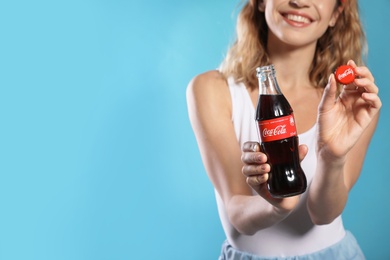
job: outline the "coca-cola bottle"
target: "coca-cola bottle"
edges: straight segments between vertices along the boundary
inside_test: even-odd
[[[292,108],[279,88],[275,75],[275,70],[273,65],[261,67],[256,68],[259,85],[259,96],[256,114],[256,118],[258,131],[262,152],[266,154],[271,167],[267,184],[270,194],[276,198],[280,198],[292,196],[300,194],[306,190],[307,184],[305,175],[300,165],[298,150],[298,139],[294,117]]]

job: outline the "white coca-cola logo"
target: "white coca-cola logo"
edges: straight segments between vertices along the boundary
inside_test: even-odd
[[[348,69],[343,72],[343,73],[338,75],[338,79],[341,80],[349,75],[352,75],[353,74],[353,70],[350,68],[348,68]]]
[[[286,129],[286,125],[279,125],[273,129],[269,129],[265,128],[263,130],[263,137],[276,136],[286,134],[287,130]]]

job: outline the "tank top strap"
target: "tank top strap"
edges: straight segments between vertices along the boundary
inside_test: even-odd
[[[232,106],[232,120],[238,141],[239,141],[240,145],[247,141],[257,141],[257,131],[255,121],[255,110],[252,103],[251,99],[245,85],[241,83],[236,82],[233,77],[229,77],[227,80],[231,96]]]

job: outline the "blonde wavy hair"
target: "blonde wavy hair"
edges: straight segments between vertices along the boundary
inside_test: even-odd
[[[336,8],[344,4],[344,9],[340,15],[334,27],[329,27],[322,37],[318,40],[315,53],[309,75],[311,81],[314,86],[322,88],[326,86],[329,75],[339,66],[347,63],[348,60],[352,59],[358,64],[362,64],[366,50],[366,40],[362,25],[359,16],[359,9],[357,0],[337,0]],[[260,66],[269,65],[271,62],[267,53],[267,42],[268,26],[267,26],[264,13],[259,11],[258,6],[262,0],[250,0],[245,2],[238,16],[236,30],[236,39],[234,43],[230,48],[220,67],[221,73],[226,77],[233,76],[236,81],[244,83],[247,87],[254,88],[258,86],[255,69]]]

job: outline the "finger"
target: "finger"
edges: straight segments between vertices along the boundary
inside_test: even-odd
[[[364,66],[358,67],[354,61],[353,60],[349,60],[347,64],[353,67],[356,74],[361,78],[367,78],[371,81],[373,82],[375,81],[373,76],[369,69],[368,68]]]
[[[299,160],[302,161],[303,161],[303,160],[307,154],[308,152],[308,146],[303,144],[301,146],[300,144],[298,148],[299,156]]]
[[[322,113],[332,109],[335,103],[337,92],[337,85],[336,83],[334,74],[331,74],[327,85],[324,90],[324,93],[319,106],[319,112]]]
[[[260,150],[260,144],[258,142],[248,141],[243,144],[242,150],[245,152],[259,152]]]
[[[367,91],[363,88],[359,87],[352,83],[353,84],[344,85],[343,88],[343,92],[354,93],[362,93]]]
[[[347,65],[349,65],[353,67],[355,69],[357,66],[354,60],[349,60],[347,63]]]
[[[267,157],[264,153],[258,152],[243,152],[241,158],[242,162],[245,164],[257,164],[264,163],[267,161]]]
[[[355,79],[354,84],[357,88],[354,88],[359,91],[361,90],[365,90],[360,92],[368,92],[377,94],[379,91],[378,87],[374,84],[374,82],[367,78],[357,78],[359,79]]]
[[[247,177],[246,181],[249,186],[254,187],[254,188],[263,184],[267,182],[268,178],[268,174],[262,174],[264,175],[259,175],[248,177]]]
[[[369,103],[372,108],[379,110],[381,108],[382,104],[382,103],[380,99],[377,94],[373,93],[363,93],[362,95],[362,99]]]
[[[263,164],[259,165],[244,165],[242,168],[242,172],[246,177],[250,177],[251,176],[265,174],[269,172],[270,170],[270,165],[268,164]]]

